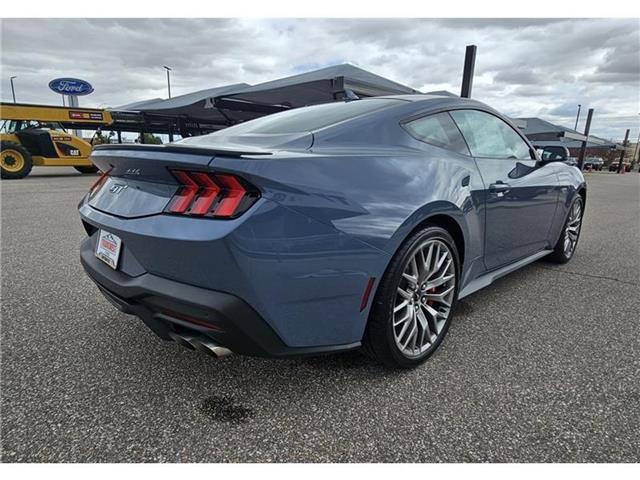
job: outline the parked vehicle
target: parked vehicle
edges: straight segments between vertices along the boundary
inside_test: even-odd
[[[0,175],[2,179],[21,179],[27,176],[34,166],[72,166],[82,174],[97,173],[96,169],[88,158],[92,148],[92,144],[70,132],[67,128],[94,128],[110,124],[112,120],[109,112],[96,109],[8,103],[0,103]]]
[[[614,160],[609,164],[608,169],[611,172],[617,172],[618,170],[619,164],[619,160]],[[623,162],[623,167],[626,173],[631,171],[631,164],[632,163],[624,161],[626,162]]]
[[[451,324],[457,301],[492,283],[496,279],[543,257],[562,263],[570,261],[578,244],[587,188],[581,171],[560,161],[540,159],[527,139],[504,116],[480,102],[456,97],[418,95],[376,98],[312,106],[274,114],[207,135],[165,145],[107,145],[96,147],[90,158],[105,173],[78,206],[88,236],[81,245],[81,263],[108,300],[125,313],[138,315],[158,336],[218,355],[234,352],[262,356],[283,356],[363,348],[386,365],[412,368],[434,353]]]
[[[602,158],[598,157],[586,157],[583,164],[583,169],[591,168],[591,169],[596,171],[600,171],[602,170],[604,165],[604,161]]]

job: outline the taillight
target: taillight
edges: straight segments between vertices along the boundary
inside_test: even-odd
[[[99,191],[106,181],[111,170],[110,168],[109,170],[102,172],[101,173],[99,177],[92,185],[89,190],[89,195],[92,196]]]
[[[232,174],[177,170],[170,170],[181,186],[165,208],[166,213],[194,216],[199,216],[219,218],[236,218],[248,209],[260,197],[257,189],[244,180]]]

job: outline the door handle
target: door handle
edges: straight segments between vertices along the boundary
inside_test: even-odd
[[[501,181],[497,181],[499,182],[493,183],[489,186],[489,192],[495,194],[499,196],[501,196],[508,192],[511,188],[510,185]]]

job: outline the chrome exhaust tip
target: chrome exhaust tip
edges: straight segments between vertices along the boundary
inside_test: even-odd
[[[182,346],[188,349],[193,350],[195,349],[195,346],[191,343],[194,337],[186,335],[181,335],[173,332],[169,332],[169,336],[177,343]]]
[[[203,338],[195,338],[192,344],[193,344],[196,349],[204,352],[208,354],[219,358],[230,355],[234,352],[215,343],[209,339]]]
[[[234,352],[217,344],[208,338],[184,334],[180,334],[173,332],[169,332],[169,336],[180,345],[191,350],[196,350],[201,351],[217,358],[219,358],[230,355]]]

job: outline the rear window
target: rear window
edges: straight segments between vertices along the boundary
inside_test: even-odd
[[[460,154],[467,155],[471,155],[462,135],[450,115],[446,112],[423,117],[418,119],[404,124],[404,128],[415,138],[424,142],[443,148],[448,149]]]
[[[220,135],[265,134],[279,134],[298,133],[316,130],[331,125],[365,114],[380,110],[400,103],[400,100],[386,99],[368,99],[345,102],[330,103],[295,109],[270,115],[246,122],[211,134],[213,136]]]

